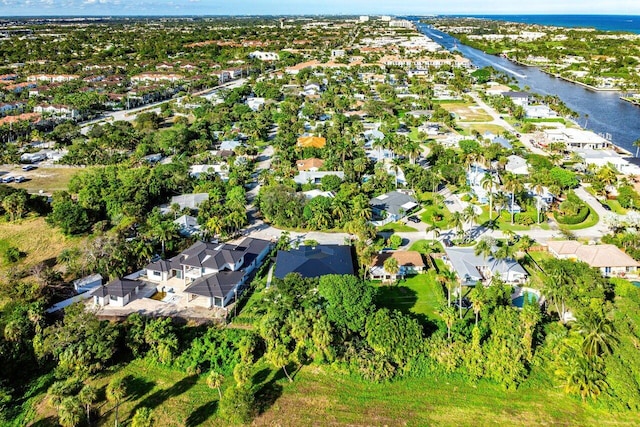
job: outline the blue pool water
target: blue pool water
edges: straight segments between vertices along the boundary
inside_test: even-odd
[[[640,281],[633,281],[631,282],[634,286],[639,287],[640,287]]]
[[[536,294],[529,292],[524,292],[523,294],[516,298],[512,300],[512,304],[516,307],[520,308],[524,307],[525,297],[528,302],[537,302],[539,298]]]

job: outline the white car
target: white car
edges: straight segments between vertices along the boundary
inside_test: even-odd
[[[13,182],[14,178],[13,176],[7,176],[2,178],[2,183],[8,183]]]
[[[18,176],[15,178],[15,182],[18,183],[20,183],[26,181],[26,178],[23,176]]]

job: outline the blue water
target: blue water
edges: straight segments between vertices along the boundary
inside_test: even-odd
[[[638,281],[633,281],[631,282],[634,286],[639,287],[640,287],[640,282]]]
[[[582,27],[593,28],[605,31],[616,31],[640,33],[640,16],[628,15],[473,15],[473,17],[494,20],[506,21],[562,27]]]
[[[501,57],[487,54],[481,51],[462,44],[454,37],[423,24],[417,23],[417,29],[451,51],[455,46],[462,55],[470,59],[475,66],[480,67],[491,66],[514,77],[521,87],[529,86],[532,92],[547,95],[558,95],[569,108],[577,112],[580,116],[577,122],[588,129],[603,135],[609,134],[613,143],[631,152],[635,152],[633,142],[640,137],[640,108],[619,99],[619,93],[613,92],[592,91],[585,88],[548,75],[536,68],[521,66]]]
[[[534,303],[538,301],[538,297],[536,294],[528,292],[524,292],[523,294],[516,298],[512,300],[512,305],[516,307],[521,308],[524,306],[525,298],[530,303]]]

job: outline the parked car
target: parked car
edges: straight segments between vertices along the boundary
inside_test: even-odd
[[[26,181],[26,178],[23,176],[18,176],[15,178],[15,182],[18,183],[20,183]]]
[[[22,170],[24,171],[28,171],[38,168],[34,165],[24,165],[26,166],[22,166]]]
[[[6,176],[2,178],[2,183],[8,183],[13,182],[14,178],[13,176]]]
[[[408,221],[410,221],[414,223],[418,223],[422,221],[416,216],[410,216],[409,218],[408,216]]]
[[[607,211],[611,211],[611,207],[609,205],[602,203],[601,204],[604,210],[605,209]]]

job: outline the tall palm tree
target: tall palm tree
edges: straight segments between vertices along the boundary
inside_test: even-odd
[[[393,257],[389,257],[388,259],[384,261],[383,266],[384,270],[391,276],[395,276],[399,273],[400,269],[397,259]]]
[[[451,340],[451,329],[455,321],[456,315],[455,311],[452,306],[447,306],[442,308],[437,312],[443,319],[447,328],[448,340]]]
[[[487,297],[486,294],[486,290],[484,286],[478,283],[471,292],[470,298],[475,316],[475,325],[477,326],[479,318],[479,314],[485,306]]]
[[[119,406],[121,402],[127,394],[127,389],[125,381],[123,378],[118,378],[118,377],[111,380],[106,389],[106,396],[108,401],[115,403],[115,427],[118,427],[119,423],[118,414]]]
[[[631,144],[636,147],[636,152],[635,157],[637,157],[639,156],[640,148],[640,138],[638,139],[637,139]]]
[[[517,176],[511,173],[506,173],[503,178],[503,182],[504,187],[507,192],[511,193],[511,207],[510,211],[511,215],[511,224],[513,225],[514,221],[514,217],[515,193],[521,191],[523,187],[520,181]]]
[[[451,226],[459,232],[462,232],[464,228],[464,217],[462,213],[460,212],[454,212],[451,216]]]
[[[91,411],[91,406],[93,402],[97,399],[97,392],[96,388],[88,384],[83,386],[78,395],[78,398],[81,404],[84,405],[87,418],[87,425],[91,426],[91,421],[90,417]]]
[[[481,185],[484,190],[488,192],[489,198],[489,220],[492,221],[493,203],[494,191],[499,184],[498,178],[494,175],[490,173],[486,173],[481,181]]]
[[[451,300],[452,286],[455,282],[457,278],[456,273],[449,269],[445,269],[439,274],[438,280],[442,283],[446,285],[447,289],[447,298],[448,306],[451,306]]]
[[[540,179],[536,179],[534,178],[531,183],[531,188],[533,191],[538,197],[536,199],[537,217],[537,221],[538,225],[540,222],[541,205],[540,207],[541,200],[541,197],[544,191],[544,186],[541,180]]]
[[[221,374],[217,372],[212,370],[207,378],[207,384],[210,388],[214,388],[218,390],[220,400],[222,399],[221,388],[222,384],[224,380],[224,376]]]
[[[465,221],[469,223],[469,229],[466,233],[468,237],[469,236],[473,227],[473,225],[476,221],[479,216],[475,209],[475,205],[469,204],[464,210],[463,212],[463,216],[465,220]]]
[[[398,187],[398,173],[401,169],[399,168],[403,165],[403,160],[397,157],[392,159],[391,164],[391,168],[393,169],[395,176],[395,184],[396,190]]]

